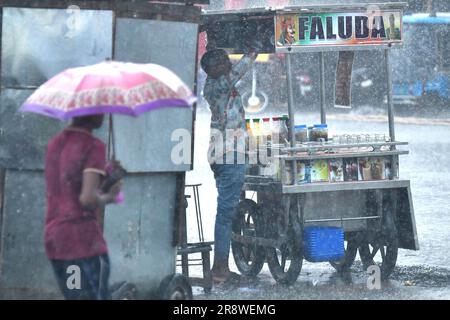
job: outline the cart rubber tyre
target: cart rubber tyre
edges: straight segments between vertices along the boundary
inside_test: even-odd
[[[174,275],[167,276],[161,283],[159,287],[157,297],[162,300],[193,300],[192,288],[187,278],[180,274],[172,274]]]
[[[355,260],[358,251],[358,247],[359,243],[357,239],[354,238],[356,237],[350,237],[345,241],[346,243],[344,257],[342,260],[338,261],[330,261],[331,266],[335,268],[338,273],[342,273],[349,272],[349,271]]]
[[[378,241],[373,243],[364,243],[358,248],[361,260],[364,270],[367,270],[369,266],[376,265],[380,266],[381,276],[381,280],[387,280],[393,271],[395,267],[397,259],[398,251],[398,235],[396,230],[393,230],[390,235],[386,236],[380,236]],[[374,261],[377,255],[381,257],[381,261]]]
[[[285,285],[290,285],[295,283],[302,269],[303,255],[301,235],[294,231],[294,228],[289,228],[288,235],[288,241],[279,248],[272,247],[266,249],[266,252],[269,269],[274,279],[279,283]],[[287,268],[285,263],[290,260],[289,266]]]
[[[395,268],[398,254],[398,234],[396,216],[396,208],[390,193],[383,194],[382,207],[383,212],[381,225],[376,233],[369,232],[366,237],[365,241],[362,241],[358,250],[364,270],[373,265],[378,265],[380,268],[381,276],[381,280],[387,280]]]
[[[263,218],[258,209],[258,205],[253,201],[249,199],[245,199],[238,204],[232,226],[232,230],[233,234],[251,236],[264,237]],[[237,267],[240,273],[248,277],[254,277],[258,275],[264,265],[265,259],[265,247],[249,244],[243,244],[233,240],[231,244],[233,256]]]
[[[136,300],[137,298],[137,289],[135,285],[127,282],[123,282],[118,284],[111,286],[111,299],[114,300]]]

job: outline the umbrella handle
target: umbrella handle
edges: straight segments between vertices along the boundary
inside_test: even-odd
[[[112,114],[109,114],[109,119],[108,138],[108,158],[113,161],[115,161],[116,160],[115,155],[115,143],[113,125],[113,121]]]

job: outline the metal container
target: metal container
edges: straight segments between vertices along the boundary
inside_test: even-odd
[[[307,126],[305,125],[296,125],[295,128],[295,135],[296,143],[303,143],[308,141],[308,135]]]
[[[61,298],[53,271],[44,251],[45,184],[43,171],[45,146],[50,138],[66,125],[40,116],[17,113],[17,109],[34,88],[65,68],[96,63],[108,58],[139,63],[156,63],[167,67],[176,73],[189,87],[195,88],[198,24],[201,11],[193,6],[170,6],[170,20],[167,13],[169,5],[161,3],[138,6],[129,3],[129,13],[141,18],[126,18],[116,3],[105,4],[105,10],[78,10],[82,30],[67,30],[67,10],[61,8],[59,3],[39,5],[35,0],[28,8],[15,8],[0,4],[3,15],[2,39],[4,43],[1,62],[2,72],[2,91],[0,98],[3,109],[8,110],[8,114],[3,114],[0,123],[0,135],[15,139],[5,139],[0,149],[0,299],[32,299]],[[154,297],[165,278],[176,273],[177,248],[174,230],[181,205],[177,199],[184,195],[184,172],[192,169],[191,142],[194,114],[194,109],[167,108],[155,110],[138,118],[114,115],[114,126],[117,157],[130,174],[124,179],[123,190],[125,197],[125,203],[107,207],[104,223],[104,231],[112,264],[110,284],[117,282],[133,282],[141,297]],[[27,31],[20,37],[31,46],[16,47],[15,35],[17,30]],[[92,1],[84,4],[82,8],[98,9],[98,5]],[[185,143],[182,157],[174,151],[181,143]],[[98,136],[107,142],[106,124]],[[148,11],[160,12],[157,19],[150,20]],[[51,64],[40,63],[43,58],[52,60]],[[44,53],[35,48],[47,48]],[[92,32],[81,32],[89,27]],[[48,24],[54,27],[49,32]]]
[[[309,141],[314,142],[328,141],[328,128],[326,124],[315,124],[309,131]]]
[[[304,255],[305,259],[311,262],[338,261],[344,257],[344,232],[343,228],[333,227],[327,227],[312,226],[304,228]]]

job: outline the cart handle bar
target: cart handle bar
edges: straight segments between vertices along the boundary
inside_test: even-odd
[[[379,216],[368,216],[366,217],[356,217],[352,218],[326,219],[319,219],[309,220],[305,220],[304,223],[308,223],[323,222],[327,222],[342,221],[346,221],[361,220],[378,219],[381,217]]]
[[[389,146],[402,145],[407,145],[410,143],[406,142],[375,142],[373,143],[364,143],[342,144],[337,144],[327,143],[315,145],[294,147],[289,147],[281,148],[281,153],[294,152],[299,152],[313,150],[326,150],[331,148],[336,149],[344,148],[367,147]]]

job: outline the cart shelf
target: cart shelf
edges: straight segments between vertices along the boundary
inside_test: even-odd
[[[409,154],[409,151],[403,150],[393,150],[391,151],[388,150],[384,151],[376,151],[354,152],[344,152],[322,153],[324,152],[313,154],[303,154],[299,155],[299,154],[291,156],[285,155],[277,156],[281,159],[288,160],[286,161],[293,160],[308,160],[327,159],[342,158],[346,158],[375,157],[392,156]]]
[[[397,141],[389,142],[371,142],[349,143],[334,143],[331,141],[326,142],[309,142],[298,144],[294,147],[286,147],[285,145],[277,144],[273,144],[270,148],[273,152],[277,152],[281,154],[289,154],[293,152],[303,152],[314,153],[320,151],[327,151],[334,150],[334,152],[347,152],[348,149],[357,149],[355,148],[371,149],[375,152],[380,150],[385,149],[395,150],[395,146],[404,145],[408,145],[408,142],[401,142]],[[263,148],[259,147],[258,150],[263,150],[268,148]],[[337,150],[341,149],[341,151]]]
[[[271,182],[262,180],[258,182],[249,177],[244,188],[249,191],[274,192],[286,194],[322,192],[344,191],[361,190],[403,188],[409,188],[410,184],[410,180],[383,180],[361,181],[336,182],[310,183],[298,185],[283,185],[278,182]]]
[[[385,189],[409,187],[409,180],[377,180],[373,181],[356,181],[350,182],[318,183],[310,183],[302,185],[286,185],[282,186],[282,193],[298,193],[321,192],[339,191],[356,190]]]
[[[250,127],[248,139],[248,164],[243,193],[233,221],[232,249],[237,268],[244,276],[253,277],[260,273],[266,261],[275,281],[288,286],[295,282],[302,268],[303,258],[307,258],[307,248],[317,244],[325,252],[331,252],[332,244],[306,237],[306,227],[340,228],[344,233],[343,240],[347,241],[342,261],[331,261],[332,266],[341,274],[349,271],[358,253],[364,266],[376,263],[380,267],[382,279],[387,279],[395,266],[399,248],[414,250],[419,249],[409,180],[399,180],[399,157],[410,153],[401,146],[409,143],[396,141],[394,122],[394,106],[390,50],[396,45],[401,46],[403,42],[401,17],[406,3],[385,3],[376,5],[383,9],[382,20],[394,24],[390,30],[399,28],[401,38],[388,36],[358,41],[354,32],[350,39],[340,39],[332,44],[320,40],[324,35],[310,39],[296,32],[291,34],[289,26],[293,27],[299,20],[309,31],[321,20],[323,25],[336,20],[336,16],[351,16],[354,30],[361,16],[368,21],[373,17],[367,11],[367,4],[326,6],[298,6],[256,10],[208,12],[204,28],[217,47],[236,53],[245,53],[249,41],[246,34],[251,35],[251,40],[258,41],[258,53],[285,53],[283,64],[285,68],[280,74],[285,74],[288,122],[281,132],[275,125],[270,136],[256,126]],[[303,134],[296,137],[296,115],[294,93],[295,81],[292,59],[293,55],[308,52],[317,52],[319,100],[321,125],[327,124],[326,109],[327,104],[326,85],[327,74],[325,51],[339,52],[334,104],[351,106],[351,76],[354,63],[354,55],[344,51],[384,49],[383,56],[377,56],[374,66],[381,62],[385,65],[389,135],[371,133],[365,134],[324,135],[309,135],[312,141],[307,142]],[[384,180],[371,180],[382,177],[388,178]],[[339,232],[339,247],[342,238]],[[244,30],[256,30],[249,33]]]
[[[375,151],[384,147],[391,147],[399,145],[408,145],[408,142],[392,141],[394,142],[370,142],[352,143],[344,144],[328,142],[322,142],[324,143],[316,142],[312,142],[301,144],[291,148],[280,148],[282,153],[297,152],[312,152],[332,150],[339,149],[367,148],[371,148]]]

